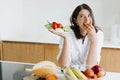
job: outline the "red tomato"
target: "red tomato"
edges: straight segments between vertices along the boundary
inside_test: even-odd
[[[57,22],[53,21],[52,24],[57,24]]]
[[[58,23],[57,26],[57,28],[62,28],[62,24]]]
[[[57,27],[57,23],[56,22],[52,22],[52,28],[55,30]]]

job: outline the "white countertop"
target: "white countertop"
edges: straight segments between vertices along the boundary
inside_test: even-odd
[[[120,73],[110,72],[106,72],[106,77],[105,75],[104,79],[101,80],[120,80]]]
[[[118,42],[106,41],[104,41],[104,43],[103,47],[108,48],[120,48],[120,43]]]

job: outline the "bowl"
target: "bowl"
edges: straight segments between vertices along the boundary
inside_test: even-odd
[[[102,76],[100,77],[97,76],[99,76],[98,73],[94,73],[97,77],[98,78],[91,78],[89,79],[86,75],[85,73],[86,69],[92,69],[94,67],[91,65],[75,65],[77,66],[72,66],[71,69],[74,68],[79,72],[83,74],[83,75],[87,77],[87,79],[80,79],[76,78],[78,79],[75,78],[74,80],[103,80],[106,74],[105,70],[100,66],[98,66],[102,69],[99,71],[102,71]],[[66,72],[68,68],[67,67],[64,71],[64,75],[66,79],[64,80],[73,80],[73,75],[72,77],[68,74],[66,74]],[[74,74],[76,73],[72,70],[72,71]],[[96,66],[95,64],[94,66]]]

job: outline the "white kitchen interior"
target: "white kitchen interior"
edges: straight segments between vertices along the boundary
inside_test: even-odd
[[[96,21],[96,25],[100,27],[103,30],[104,34],[104,43],[103,47],[108,48],[120,49],[120,11],[119,6],[120,0],[0,0],[0,40],[3,41],[12,41],[31,42],[43,43],[58,44],[59,42],[59,37],[49,32],[44,26],[47,22],[48,21],[53,22],[51,21],[56,21],[61,23],[64,25],[69,25],[69,19],[72,13],[72,12],[76,6],[83,3],[87,3],[93,9],[94,15]],[[12,74],[8,74],[4,73],[2,77],[3,77],[3,80],[13,80]],[[115,79],[118,80],[120,74],[116,74],[112,73],[108,80],[112,80],[110,79],[111,77],[113,75],[118,75],[117,77],[115,76],[112,77],[115,80]],[[9,65],[5,64],[3,64],[4,68],[4,71],[7,71],[6,70]],[[6,77],[7,74],[10,78]],[[24,67],[23,65],[22,68]]]

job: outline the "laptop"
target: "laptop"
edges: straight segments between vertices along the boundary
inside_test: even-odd
[[[0,61],[1,66],[1,70],[0,75],[1,73],[0,77],[1,79],[0,80],[22,80],[23,78],[24,77],[28,75],[31,75],[32,73],[32,72],[24,70],[27,69],[33,69],[31,68],[35,65],[31,63],[24,63],[18,62],[4,61]]]

